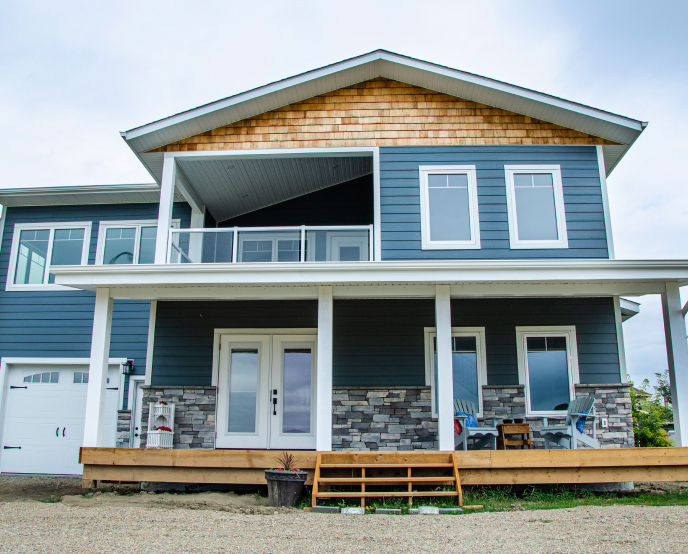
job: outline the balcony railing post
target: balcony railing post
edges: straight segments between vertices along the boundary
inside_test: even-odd
[[[374,254],[373,250],[374,246],[374,226],[372,223],[369,227],[369,254],[368,256],[369,260],[367,261],[374,261]]]
[[[306,225],[302,226],[301,227],[301,262],[305,262],[306,260]]]
[[[232,253],[232,263],[236,263],[237,261],[238,239],[238,229],[235,225],[233,232]]]

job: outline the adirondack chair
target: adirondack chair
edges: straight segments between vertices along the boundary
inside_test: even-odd
[[[486,426],[470,427],[466,427],[466,416],[455,416],[455,419],[459,420],[462,429],[460,434],[455,435],[455,449],[459,449],[462,444],[462,450],[467,450],[467,443],[468,439],[473,439],[475,448],[481,449],[490,442],[492,450],[496,450],[496,444],[498,432],[494,424],[494,420],[491,420],[493,426]],[[475,404],[471,401],[460,399],[454,399],[454,413],[460,412],[471,415],[477,421]]]
[[[543,418],[543,427],[539,432],[545,441],[545,448],[550,449],[549,445],[550,441],[566,448],[576,449],[578,441],[593,448],[600,449],[600,444],[596,438],[596,421],[598,417],[595,413],[594,404],[594,397],[585,396],[574,399],[569,405],[566,416],[565,423],[561,425],[548,425],[547,418]],[[593,419],[593,428],[592,437],[585,433],[581,433],[575,426],[580,417]]]

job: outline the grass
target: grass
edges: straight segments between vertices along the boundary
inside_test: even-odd
[[[577,490],[564,490],[558,491],[544,490],[533,487],[517,490],[510,487],[464,487],[464,505],[482,505],[485,512],[497,512],[521,510],[537,510],[568,509],[580,506],[638,505],[647,506],[688,506],[688,491],[678,492],[668,492],[663,495],[642,494],[626,496],[613,493],[599,493]],[[401,509],[403,514],[408,512],[408,498],[367,498],[366,503],[366,512],[374,512],[375,508],[394,508]],[[453,508],[457,506],[456,499],[452,497],[419,497],[414,499],[414,508],[421,505],[445,508]],[[353,498],[341,499],[336,498],[327,503],[323,498],[318,504],[342,507],[353,506],[360,506],[360,499]],[[311,506],[310,492],[301,501],[299,508]],[[531,522],[549,523],[546,519],[540,519]]]

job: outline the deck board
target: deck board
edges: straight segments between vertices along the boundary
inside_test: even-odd
[[[639,481],[688,481],[688,448],[630,448],[591,450],[456,451],[455,458],[462,485],[593,483]],[[281,452],[261,450],[168,450],[111,448],[81,448],[80,462],[84,464],[83,481],[136,481],[202,483],[265,484],[263,471],[277,466],[276,458]],[[395,463],[414,464],[435,464],[448,453],[432,452],[373,452],[355,453],[337,453],[337,459],[351,463],[362,463],[381,468]],[[312,484],[318,452],[312,451],[290,451],[297,459],[297,465],[309,473],[307,484]],[[328,459],[328,452],[321,452],[323,463]]]

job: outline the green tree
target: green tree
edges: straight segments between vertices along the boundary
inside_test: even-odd
[[[631,381],[631,391],[632,413],[634,425],[635,444],[639,447],[664,447],[675,446],[662,426],[666,423],[672,421],[673,413],[670,401],[670,390],[668,394],[668,372],[654,374],[658,377],[655,388],[655,395],[648,392],[650,385],[648,379],[644,380],[639,389],[635,388]]]

